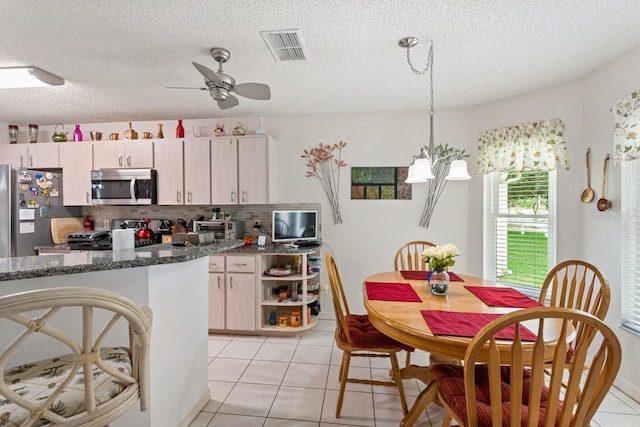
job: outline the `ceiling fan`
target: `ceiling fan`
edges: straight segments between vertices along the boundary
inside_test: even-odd
[[[218,106],[222,109],[227,109],[239,105],[239,100],[232,93],[236,94],[243,97],[259,100],[269,100],[271,96],[269,85],[258,83],[250,83],[236,84],[235,79],[223,72],[222,64],[229,60],[231,55],[228,49],[217,47],[211,48],[211,54],[214,60],[220,64],[217,73],[205,66],[192,61],[193,66],[205,77],[205,83],[206,87],[197,88],[179,87],[166,87],[172,89],[191,89],[208,90],[212,98],[217,101]]]

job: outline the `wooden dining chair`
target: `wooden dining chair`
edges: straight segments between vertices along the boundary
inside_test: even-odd
[[[412,271],[424,271],[428,270],[428,266],[426,262],[422,260],[422,254],[425,248],[431,246],[437,246],[433,243],[428,241],[419,241],[410,241],[401,246],[396,252],[394,259],[394,267],[395,271],[409,270]]]
[[[26,292],[0,297],[0,329],[9,345],[0,349],[0,411],[3,421],[9,425],[32,426],[48,425],[81,426],[104,426],[122,415],[139,400],[142,412],[149,408],[149,374],[148,359],[151,323],[151,309],[139,307],[128,299],[103,289],[87,288],[54,288]],[[43,360],[31,359],[25,363],[23,359],[34,353],[34,348],[54,349],[55,356]],[[113,347],[105,344],[120,341],[114,334],[124,338],[121,346]],[[7,367],[8,360],[20,360],[20,365]],[[70,322],[59,319],[64,314],[65,318],[72,316]]]
[[[428,388],[424,398],[438,398],[447,411],[442,426],[450,426],[452,417],[462,426],[498,427],[507,426],[537,426],[576,427],[587,426],[612,385],[621,364],[621,347],[618,339],[612,330],[597,317],[579,310],[564,308],[543,308],[537,307],[515,311],[497,318],[482,328],[472,341],[466,352],[463,367],[456,365],[433,365],[432,371],[436,379]],[[566,389],[561,388],[566,356],[570,350],[567,339],[575,330],[570,326],[576,322],[580,324],[584,334],[573,350],[577,365],[570,369]],[[550,344],[544,342],[545,331],[555,321],[560,333],[552,354],[550,378],[545,382],[544,368],[547,363],[545,353]],[[535,343],[522,340],[523,323],[537,320],[537,328],[529,329],[536,334]],[[495,335],[506,328],[511,328],[515,336],[513,341],[498,340]],[[576,367],[588,364],[589,368],[585,380],[582,369]]]
[[[554,307],[574,308],[591,314],[603,321],[608,311],[611,297],[610,286],[597,267],[587,262],[579,260],[568,260],[560,263],[550,270],[546,277],[540,292],[539,302],[544,305]],[[570,345],[575,346],[582,338],[583,333],[580,329],[578,324],[573,325],[577,332],[575,338]],[[571,367],[573,360],[573,354],[569,352],[566,359],[567,369]]]
[[[327,254],[325,258],[337,325],[335,333],[335,343],[343,352],[339,375],[340,389],[336,407],[336,418],[340,417],[345,388],[348,382],[355,383],[390,386],[397,387],[403,412],[406,416],[408,411],[403,384],[397,357],[397,353],[401,351],[412,352],[414,348],[403,344],[388,337],[376,329],[370,322],[367,315],[357,315],[350,312],[339,272],[335,260],[331,254]],[[349,378],[349,371],[351,357],[367,357],[372,358],[385,357],[390,359],[391,365],[392,381],[383,381],[367,379]]]

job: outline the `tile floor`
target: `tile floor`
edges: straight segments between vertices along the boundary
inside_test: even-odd
[[[397,390],[393,387],[347,384],[341,418],[335,418],[336,401],[339,389],[338,372],[342,353],[333,343],[334,319],[323,319],[323,312],[316,328],[298,337],[274,337],[215,335],[209,337],[209,361],[208,375],[211,400],[189,427],[276,427],[398,426],[402,416]],[[593,427],[628,427],[640,425],[640,404],[616,389],[612,389],[591,423]],[[356,358],[352,363],[351,374],[387,379],[389,366],[389,359],[374,359]],[[441,425],[444,410],[434,405],[429,405],[415,426],[424,427]],[[416,380],[406,380],[404,385],[410,407],[424,386]],[[412,364],[428,363],[428,353],[417,351],[411,356]]]

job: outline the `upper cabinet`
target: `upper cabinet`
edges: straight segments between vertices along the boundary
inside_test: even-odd
[[[128,140],[126,141],[110,141],[94,142],[94,158],[93,169],[97,170],[101,169],[136,168],[152,168],[154,159],[153,150],[153,141],[149,140]]]
[[[5,164],[10,164],[15,167],[34,168],[60,168],[59,145],[55,143],[42,143],[40,144],[0,144],[0,163]]]
[[[275,141],[269,136],[250,136],[213,138],[211,145],[211,180],[212,184],[211,199],[211,204],[221,205],[244,204],[267,204],[275,202],[275,168],[274,164],[275,154]]]
[[[63,203],[66,206],[87,206],[91,205],[91,173],[93,162],[93,146],[89,143],[84,143],[80,144],[60,144],[60,166],[63,172],[63,193],[62,191]]]
[[[201,138],[185,140],[168,140],[156,141],[154,149],[154,162],[157,176],[158,205],[210,205],[210,191],[211,187],[210,176],[210,140]]]

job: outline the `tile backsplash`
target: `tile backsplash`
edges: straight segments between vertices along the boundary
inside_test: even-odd
[[[110,224],[112,220],[133,219],[140,219],[147,217],[153,220],[170,219],[175,223],[179,217],[187,221],[202,216],[206,219],[211,219],[212,210],[219,207],[221,211],[230,213],[230,219],[244,223],[245,234],[258,234],[253,229],[254,221],[259,220],[262,226],[262,232],[271,236],[271,214],[273,210],[286,210],[295,209],[318,210],[319,237],[322,235],[322,211],[320,203],[294,203],[292,204],[250,205],[216,206],[162,206],[158,205],[142,206],[91,206],[83,208],[83,215],[90,214],[94,222],[96,228],[104,228],[104,224]]]

